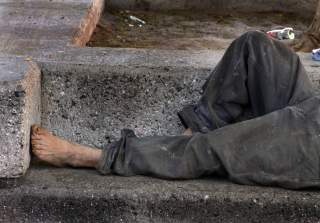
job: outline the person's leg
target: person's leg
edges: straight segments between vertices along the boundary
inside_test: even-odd
[[[179,114],[186,127],[190,127],[195,131],[206,132],[226,125],[261,116],[276,110],[281,109],[288,105],[292,105],[305,99],[313,95],[313,90],[310,82],[298,56],[291,50],[282,43],[271,39],[261,32],[248,32],[233,42],[226,52],[222,59],[208,79],[203,88],[204,93],[198,104],[194,106],[187,107]]]
[[[174,179],[190,179],[212,174],[222,174],[226,175],[235,182],[246,184],[276,185],[291,188],[298,188],[314,186],[319,187],[319,156],[320,140],[317,133],[320,128],[320,111],[319,107],[320,99],[315,96],[310,82],[298,56],[281,43],[270,39],[264,34],[257,32],[250,32],[237,39],[231,46],[209,79],[204,87],[204,94],[199,104],[194,111],[188,107],[180,116],[187,126],[196,131],[208,132],[204,134],[197,133],[192,136],[162,137],[150,137],[138,138],[134,136],[133,132],[124,131],[121,139],[103,151],[99,169],[104,174],[110,173],[128,176],[139,174]],[[201,128],[207,120],[211,126],[204,126],[215,130],[209,132]],[[249,120],[231,125],[242,118]]]
[[[124,176],[145,175],[169,179],[192,179],[208,175],[222,175],[237,183],[249,185],[260,185],[279,186],[294,189],[310,187],[320,187],[319,175],[320,171],[320,139],[319,135],[320,123],[320,97],[313,97],[295,106],[290,106],[267,115],[220,128],[205,134],[197,133],[192,136],[163,137],[159,136],[138,138],[131,131],[124,131],[121,139],[108,148],[104,149],[98,169],[102,174],[116,174]]]
[[[201,102],[207,105],[208,113],[216,112],[217,105],[228,105],[222,108],[234,118],[238,118],[247,108],[259,115],[279,109],[271,114],[249,120],[212,131],[206,134],[197,133],[192,136],[152,137],[136,138],[132,131],[124,131],[122,139],[114,143],[108,148],[104,149],[99,160],[97,168],[100,172],[105,174],[110,173],[128,176],[139,174],[174,179],[188,179],[213,174],[224,174],[237,183],[250,184],[275,185],[293,188],[297,188],[320,185],[318,178],[320,170],[319,153],[320,143],[317,131],[320,127],[320,111],[319,107],[320,101],[319,97],[314,97],[307,77],[297,56],[289,52],[277,43],[269,42],[264,35],[253,32],[243,36],[235,42],[228,51],[229,53],[238,48],[243,48],[244,52],[235,50],[241,54],[227,54],[207,83],[204,96],[208,99]],[[223,69],[219,69],[220,65],[228,62],[229,58],[236,63]],[[218,99],[225,95],[223,90],[233,100],[224,100],[220,103]],[[257,58],[265,57],[264,66],[255,63]],[[234,114],[228,110],[228,106],[240,108]],[[234,76],[237,81],[228,82],[230,76]],[[276,91],[273,98],[269,96],[270,91]],[[221,72],[229,70],[225,78]],[[281,61],[274,61],[273,57],[278,57]],[[292,105],[283,109],[280,108],[287,105]],[[233,91],[228,91],[228,85]],[[264,43],[259,47],[258,42]],[[247,89],[250,85],[253,90]],[[303,99],[307,102],[300,103]],[[236,67],[238,63],[243,65]],[[256,107],[251,103],[257,103]],[[248,100],[243,102],[243,98]]]
[[[65,166],[67,165],[75,167],[86,167],[95,168],[98,166],[98,162],[101,156],[102,151],[100,149],[96,149],[72,143],[55,136],[50,133],[46,130],[38,126],[34,125],[32,129],[31,141],[33,153],[41,160],[49,163],[56,166]]]

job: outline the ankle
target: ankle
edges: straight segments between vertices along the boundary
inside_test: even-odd
[[[101,155],[101,151],[98,149],[94,149],[86,147],[78,146],[80,145],[76,145],[72,148],[73,152],[71,153],[71,157],[68,163],[70,165],[74,167],[83,167],[96,168],[98,165],[99,160]]]

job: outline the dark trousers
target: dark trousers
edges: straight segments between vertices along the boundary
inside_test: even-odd
[[[280,42],[272,40],[262,33],[258,32],[248,32],[233,42],[203,87],[204,92],[202,97],[197,105],[188,106],[180,112],[179,116],[186,127],[192,128],[194,135],[190,136],[158,136],[137,138],[131,130],[123,130],[121,139],[104,150],[98,169],[105,174],[112,173],[126,176],[139,175],[147,175],[170,179],[190,179],[208,175],[222,175],[237,183],[251,185],[262,185],[279,186],[294,189],[320,186],[319,173],[320,164],[319,160],[320,150],[320,97],[316,96],[305,71],[297,55]]]

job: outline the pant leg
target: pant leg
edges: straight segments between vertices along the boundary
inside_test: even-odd
[[[170,137],[162,136],[137,138],[132,131],[124,131],[122,138],[104,151],[99,164],[99,170],[103,173],[112,173],[126,176],[143,175],[174,179],[190,179],[213,174],[224,174],[236,183],[248,184],[275,185],[290,188],[319,187],[319,149],[320,121],[319,97],[313,95],[311,86],[304,70],[297,56],[291,53],[279,43],[270,41],[262,34],[255,32],[251,32],[236,40],[223,58],[213,75],[207,81],[204,94],[198,106],[206,105],[208,109],[207,113],[213,115],[207,117],[217,125],[220,117],[220,106],[232,119],[229,124],[245,114],[247,109],[254,116],[249,120],[227,126],[205,133],[197,133],[192,136],[176,136]],[[281,64],[273,59],[277,57],[284,59]],[[239,57],[233,56],[236,52],[240,53]],[[234,66],[226,66],[231,61]],[[262,45],[258,47],[260,40]],[[221,71],[231,71],[225,73]]]
[[[103,155],[100,160],[99,171],[104,174],[116,174],[126,176],[145,175],[169,179],[192,179],[208,175],[222,175],[239,184],[277,186],[293,189],[297,189],[313,187],[320,188],[319,173],[320,162],[319,158],[320,152],[320,97],[316,96],[296,105],[287,107],[264,116],[220,128],[205,134],[197,133],[192,136],[160,137],[162,136],[139,138],[135,137],[132,131],[124,131],[122,139],[109,148],[103,151]]]
[[[194,106],[188,106],[179,113],[179,115],[186,127],[191,127],[194,132],[206,132],[226,125],[260,116],[296,103],[303,100],[313,95],[312,87],[298,56],[283,44],[278,41],[271,39],[261,32],[254,31],[246,33],[232,43],[226,52],[222,59],[208,79],[203,88],[204,93],[198,104]]]

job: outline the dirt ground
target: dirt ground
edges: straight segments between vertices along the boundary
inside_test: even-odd
[[[218,15],[217,13],[203,12],[179,11],[164,12],[136,11],[110,11],[104,13],[90,41],[86,46],[95,47],[112,47],[135,48],[179,49],[183,50],[194,49],[209,49],[213,50],[224,49],[229,45],[231,41],[246,31],[255,30],[268,31],[275,28],[284,27],[293,27],[297,36],[301,35],[302,31],[306,30],[311,20],[300,18],[292,14],[285,14],[277,12],[269,13],[257,13],[243,14],[232,13],[225,15]],[[145,23],[133,20],[130,16],[134,16],[144,21]]]

